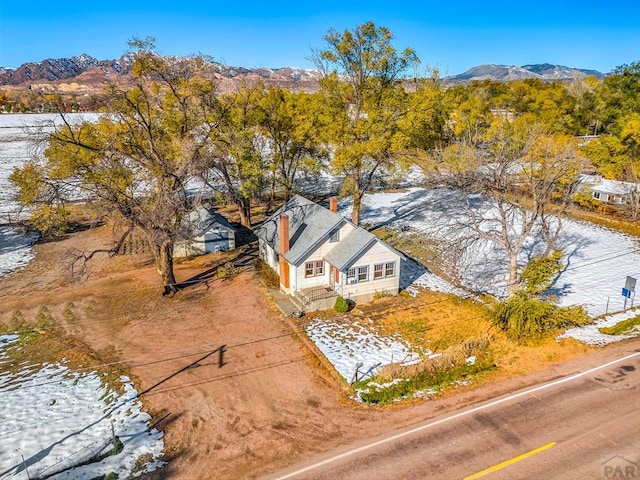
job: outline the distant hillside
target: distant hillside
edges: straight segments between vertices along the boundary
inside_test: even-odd
[[[127,54],[115,60],[101,60],[85,54],[69,58],[51,59],[24,64],[17,68],[0,67],[0,86],[6,90],[21,91],[29,90],[33,93],[53,93],[94,95],[100,93],[106,81],[127,82],[130,78],[133,54]],[[318,89],[321,73],[317,71],[291,67],[271,69],[267,68],[250,68],[229,66],[214,62],[213,63],[221,92],[233,90],[242,82],[259,80],[268,85],[276,85],[295,90],[314,91]],[[454,84],[487,79],[499,81],[520,80],[530,78],[535,78],[547,81],[556,80],[569,80],[591,76],[602,78],[603,74],[594,70],[579,69],[545,63],[525,66],[489,65],[476,66],[461,74],[443,78],[444,83]]]
[[[48,59],[35,63],[26,63],[15,69],[7,68],[0,68],[0,85],[19,85],[31,82],[54,81],[73,79],[83,74],[89,74],[88,77],[97,75],[106,78],[117,75],[125,75],[130,72],[133,59],[133,55],[126,55],[117,60],[111,60],[101,61],[88,55],[84,54],[70,58]]]
[[[100,60],[84,54],[70,58],[48,59],[35,63],[26,63],[17,68],[0,67],[0,86],[11,86],[13,90],[25,88],[44,91],[58,90],[68,92],[74,90],[86,92],[88,86],[98,87],[109,80],[128,80],[133,62],[133,54],[125,55],[116,60]],[[242,80],[261,80],[270,85],[279,85],[297,89],[313,90],[317,89],[320,72],[293,67],[277,68],[278,69],[234,67],[213,62],[223,90],[231,88]]]
[[[473,67],[461,74],[447,77],[443,81],[450,83],[457,83],[468,82],[476,80],[492,80],[499,81],[522,80],[532,78],[548,81],[558,80],[565,81],[592,76],[599,78],[604,77],[604,74],[595,70],[580,69],[546,63],[540,64],[519,66],[497,65],[490,64]]]

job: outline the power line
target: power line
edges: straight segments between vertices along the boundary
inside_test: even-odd
[[[189,357],[210,351],[208,350],[198,350],[198,351],[164,359],[153,360],[139,364],[128,365],[127,367],[132,369]],[[287,337],[296,334],[308,334],[307,330],[295,330],[290,333],[248,341],[240,344],[227,346],[230,349],[276,339]],[[621,253],[610,256],[603,256],[599,259],[584,264],[576,265],[566,268],[565,271],[571,270],[604,262],[635,252],[640,251],[640,249],[625,250]],[[137,361],[139,358],[126,359],[111,362],[92,365],[91,367],[82,367],[75,369],[80,371],[87,370],[91,370],[133,362]],[[408,306],[400,310],[396,309],[394,311],[418,310],[426,307],[450,301],[448,297],[435,301],[421,304]],[[114,321],[123,320],[132,321],[144,319],[146,324],[153,319],[139,316],[134,318],[128,317],[118,317],[109,319],[109,321]],[[83,321],[76,321],[68,323],[68,328],[81,324],[104,322],[104,320],[87,320]],[[191,348],[185,348],[181,349],[174,349],[157,352],[162,355],[187,351]],[[49,331],[52,329],[40,329],[34,328],[26,330],[9,332],[11,334],[18,334],[35,332],[39,330]],[[100,296],[106,296],[117,295],[125,292],[109,292]],[[48,383],[31,385],[29,388],[34,388],[40,386],[47,385]],[[134,290],[146,290],[157,287],[142,287]],[[64,346],[58,352],[68,348],[63,342],[57,342]],[[475,295],[471,293],[467,296],[461,298],[473,298]],[[124,329],[129,324],[124,324],[120,329],[116,330]],[[111,331],[103,336],[111,335],[115,332]],[[57,353],[54,351],[48,351],[49,355]],[[192,281],[192,283],[202,282],[202,280]],[[484,316],[478,316],[473,319],[480,319]],[[203,346],[210,346],[203,343]],[[451,321],[452,325],[456,321]],[[190,282],[181,282],[184,284]],[[133,290],[126,290],[130,292]]]

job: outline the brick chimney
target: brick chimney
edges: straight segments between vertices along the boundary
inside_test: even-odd
[[[329,200],[329,210],[335,213],[337,213],[338,209],[337,202],[337,198],[335,197],[331,197]]]
[[[289,289],[289,265],[284,256],[290,249],[289,238],[289,216],[285,213],[281,213],[279,219],[279,234],[280,244],[279,267],[279,271],[280,283],[285,289]]]

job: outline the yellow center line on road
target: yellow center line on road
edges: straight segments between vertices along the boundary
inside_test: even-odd
[[[474,480],[482,477],[501,469],[505,467],[542,452],[553,447],[557,442],[552,442],[535,449],[515,457],[481,471],[470,476],[465,477],[464,480]]]

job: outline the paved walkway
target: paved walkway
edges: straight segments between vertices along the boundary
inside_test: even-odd
[[[270,288],[269,293],[271,295],[280,311],[286,316],[292,316],[293,311],[298,311],[298,309],[291,301],[288,296],[282,292],[278,290],[271,290]]]

